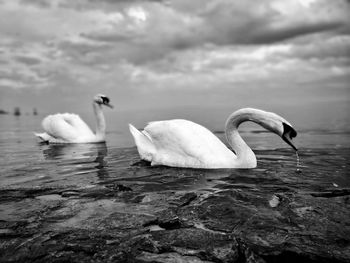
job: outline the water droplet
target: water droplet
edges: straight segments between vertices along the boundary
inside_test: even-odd
[[[300,160],[299,155],[297,150],[296,152],[297,166],[296,171],[297,173],[301,173],[302,172],[300,168]]]

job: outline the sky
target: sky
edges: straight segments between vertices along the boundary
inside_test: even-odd
[[[24,111],[31,111],[34,106],[41,113],[70,112],[91,115],[91,98],[99,92],[108,95],[117,109],[107,113],[110,117],[117,115],[122,118],[141,123],[159,118],[183,117],[209,124],[208,116],[223,124],[229,113],[241,107],[253,107],[274,111],[299,124],[330,122],[334,125],[350,127],[350,120],[346,113],[350,111],[350,0],[241,0],[152,0],[146,1],[128,0],[0,0],[0,109],[11,110],[18,105]]]

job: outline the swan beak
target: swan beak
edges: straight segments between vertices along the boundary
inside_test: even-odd
[[[113,109],[114,107],[114,106],[108,103],[109,104],[104,104],[104,105],[109,107]]]
[[[294,129],[294,128],[289,125],[285,123],[283,123],[284,131],[282,137],[283,140],[288,144],[296,151],[298,151],[298,150],[294,144],[293,145],[292,139],[297,136],[297,132]]]

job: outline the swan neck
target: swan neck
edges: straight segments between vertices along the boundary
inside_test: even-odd
[[[102,107],[101,105],[94,102],[93,105],[94,111],[96,118],[96,136],[102,138],[100,139],[104,139],[105,138],[106,124],[103,112]]]
[[[254,153],[249,146],[248,146],[239,133],[238,128],[240,124],[246,121],[255,121],[251,118],[251,114],[246,114],[240,111],[236,111],[227,119],[225,132],[227,141],[236,154],[238,161],[245,163],[252,163],[252,166],[256,167],[256,158]]]

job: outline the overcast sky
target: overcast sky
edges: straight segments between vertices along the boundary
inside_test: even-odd
[[[90,112],[91,97],[97,93],[106,93],[118,108],[116,114],[129,110],[140,111],[163,109],[168,112],[191,108],[218,109],[237,109],[245,106],[265,108],[293,116],[293,109],[338,105],[349,105],[350,95],[350,0],[273,0],[269,1],[249,0],[170,0],[166,1],[80,0],[0,0],[0,108],[12,110],[15,105],[27,109],[36,107],[42,112],[73,111]],[[348,106],[336,110],[347,110]]]

